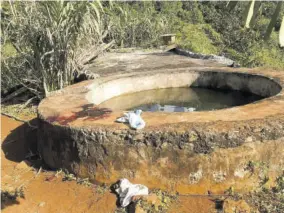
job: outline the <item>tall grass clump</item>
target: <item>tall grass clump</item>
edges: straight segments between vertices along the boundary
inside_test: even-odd
[[[3,3],[2,8],[2,13],[1,30],[3,47],[8,46],[12,46],[16,52],[15,54],[7,54],[1,47],[2,53],[1,70],[3,80],[10,79],[11,83],[20,84],[30,90],[34,95],[40,99],[46,96],[52,91],[63,88],[65,86],[70,84],[72,80],[72,75],[74,71],[81,69],[85,62],[82,63],[83,54],[88,53],[88,47],[97,47],[102,41],[105,32],[105,27],[100,18],[103,13],[103,8],[99,2],[90,2],[92,3],[80,2],[54,1],[50,2],[10,2]]]

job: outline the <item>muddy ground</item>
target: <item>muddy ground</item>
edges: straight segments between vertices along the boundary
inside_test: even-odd
[[[29,118],[31,119],[29,124],[17,121],[11,118],[5,116],[1,116],[1,139],[2,143],[1,162],[1,196],[1,210],[5,213],[12,213],[17,212],[22,213],[70,213],[74,212],[79,213],[115,213],[134,212],[133,209],[124,209],[120,208],[116,205],[117,201],[116,195],[110,192],[109,186],[98,186],[88,182],[79,184],[76,180],[66,181],[62,181],[67,177],[71,177],[61,172],[48,170],[44,168],[40,161],[29,157],[37,151],[34,149],[37,136],[35,127],[37,123],[36,118]],[[247,202],[242,199],[236,199],[236,196],[220,196],[212,194],[202,195],[163,195],[166,193],[155,189],[150,189],[154,195],[139,201],[135,208],[137,213],[154,212],[185,213],[217,213],[221,212],[228,213],[241,213],[258,212],[255,207],[249,206],[252,202]],[[267,212],[280,212],[276,210]]]
[[[119,210],[116,204],[116,196],[108,190],[100,190],[102,187],[80,185],[73,181],[62,181],[62,176],[55,177],[56,172],[52,171],[44,171],[38,172],[38,169],[31,167],[28,161],[24,162],[26,152],[27,140],[26,136],[31,134],[31,129],[26,124],[14,120],[5,116],[1,116],[1,138],[2,144],[1,161],[2,165],[1,170],[1,175],[2,193],[7,191],[12,193],[16,190],[23,189],[23,199],[19,196],[15,200],[11,199],[6,199],[2,204],[2,209],[3,213],[15,213],[13,212],[33,213],[37,212],[44,213],[68,213],[86,213],[90,212],[105,213],[112,213]],[[195,197],[179,197],[170,204],[168,212],[196,212],[200,213],[215,212],[215,202],[210,198],[202,196]],[[30,140],[36,139],[30,136]],[[28,142],[33,143],[33,141]]]

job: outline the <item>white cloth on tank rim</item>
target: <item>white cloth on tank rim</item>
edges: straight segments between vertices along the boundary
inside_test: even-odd
[[[130,127],[134,129],[142,129],[144,128],[146,124],[144,120],[141,118],[142,110],[134,110],[136,111],[132,111],[124,113],[124,116],[121,117],[115,120],[118,122],[123,123],[129,123]]]

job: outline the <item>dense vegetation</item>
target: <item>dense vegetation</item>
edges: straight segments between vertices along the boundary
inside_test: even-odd
[[[223,55],[237,61],[243,66],[251,67],[262,66],[284,70],[284,49],[279,47],[278,38],[281,19],[284,15],[283,7],[281,10],[269,40],[265,41],[263,39],[271,18],[278,2],[262,2],[256,14],[255,20],[250,29],[244,28],[243,14],[250,2],[239,2],[233,9],[229,9],[226,2],[199,2],[195,1],[185,2],[163,2],[159,1],[135,2],[67,2],[59,1],[57,2],[19,2],[2,4],[1,39],[2,44],[1,51],[2,55],[1,64],[1,90],[5,91],[14,86],[20,84],[27,88],[39,99],[45,96],[51,91],[61,88],[71,83],[74,71],[83,71],[98,54],[100,49],[133,47],[144,48],[155,48],[160,46],[160,35],[166,33],[176,33],[178,46],[199,53]]]

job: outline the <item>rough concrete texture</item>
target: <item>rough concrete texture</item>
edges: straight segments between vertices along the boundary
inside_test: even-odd
[[[39,148],[42,156],[46,163],[53,168],[65,168],[78,175],[88,177],[97,182],[111,183],[122,177],[127,178],[134,182],[145,184],[150,187],[157,187],[184,193],[192,192],[203,193],[209,190],[219,192],[231,186],[240,189],[250,190],[259,184],[266,175],[273,179],[284,169],[284,93],[282,89],[284,84],[284,73],[271,70],[251,69],[231,69],[197,59],[192,59],[177,55],[161,53],[145,53],[112,53],[100,60],[94,68],[101,77],[70,86],[58,92],[43,100],[39,106]],[[139,91],[138,83],[142,83],[142,89],[147,89],[186,86],[197,86],[213,88],[242,90],[255,93],[267,98],[251,104],[227,109],[203,112],[183,113],[144,113],[143,117],[147,124],[146,128],[140,131],[131,130],[127,125],[115,123],[115,119],[123,112],[111,110],[111,106],[107,108],[101,108],[99,104],[109,98],[129,92]]]

